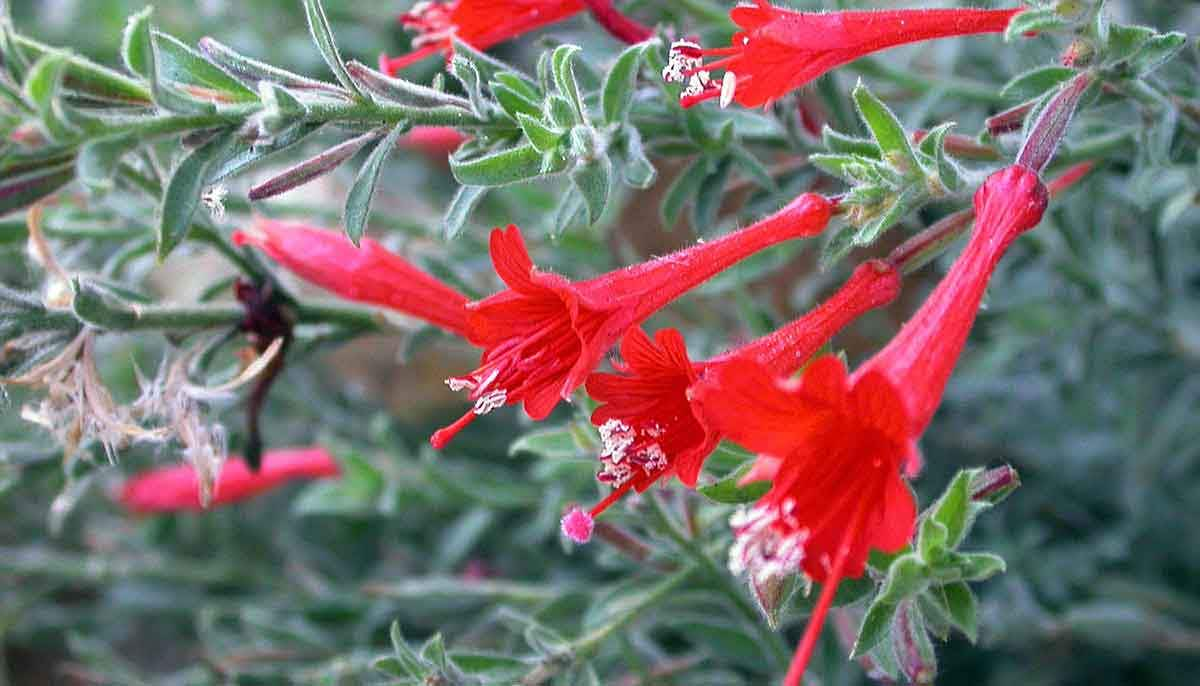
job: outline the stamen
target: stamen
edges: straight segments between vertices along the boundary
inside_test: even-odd
[[[753,583],[762,584],[773,578],[799,573],[804,556],[804,545],[808,537],[807,529],[799,529],[790,513],[794,503],[789,500],[777,507],[768,503],[749,509],[741,508],[730,517],[730,526],[734,530],[735,540],[729,551],[729,569],[734,575],[749,574]],[[792,533],[781,533],[781,528]]]
[[[503,389],[499,389],[487,393],[476,400],[473,410],[475,415],[485,415],[505,405],[507,401],[507,391]]]
[[[614,418],[606,421],[598,428],[603,446],[603,450],[600,456],[602,460],[607,458],[615,465],[620,463],[625,457],[625,452],[634,442],[636,438],[635,432],[626,424],[620,420]]]
[[[689,73],[702,66],[702,51],[701,46],[691,41],[681,40],[674,42],[670,49],[667,63],[662,72],[662,77],[665,82],[672,83],[676,82],[680,83],[684,82],[686,77]]]
[[[459,392],[465,390],[476,390],[477,384],[469,378],[449,378],[445,380],[446,385],[454,392]]]
[[[737,78],[734,72],[730,71],[726,71],[722,79],[719,104],[722,109],[727,108],[733,101],[737,84]]]

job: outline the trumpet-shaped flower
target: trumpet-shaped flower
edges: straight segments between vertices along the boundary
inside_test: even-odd
[[[766,105],[836,67],[889,47],[932,39],[974,34],[1003,32],[1010,21],[1022,8],[988,10],[967,8],[858,11],[804,12],[774,7],[765,0],[754,0],[731,9],[730,18],[741,29],[733,35],[731,47],[708,49],[686,39],[673,44],[663,76],[666,81],[686,83],[681,102],[686,107],[711,98],[719,98],[723,107],[734,101],[746,107]],[[721,79],[712,78],[713,70],[724,70]],[[709,57],[718,59],[704,63]]]
[[[435,53],[452,54],[453,39],[458,39],[480,50],[485,50],[497,44],[542,27],[565,19],[585,9],[583,0],[459,0],[437,1],[421,0],[399,18],[401,25],[415,33],[412,52],[393,58],[380,56],[380,70],[393,76],[400,70]]]
[[[660,479],[676,475],[686,486],[695,487],[702,464],[723,437],[721,432],[708,426],[691,402],[694,389],[703,384],[718,367],[740,360],[757,361],[776,374],[787,375],[799,368],[839,330],[869,310],[891,302],[900,291],[900,273],[878,259],[859,266],[849,280],[826,302],[775,332],[706,361],[694,362],[689,358],[683,337],[676,329],[660,329],[653,341],[637,327],[628,331],[621,344],[622,362],[615,373],[594,373],[587,379],[587,392],[601,404],[592,414],[592,421],[599,429],[603,443],[599,480],[613,486],[613,492],[585,515],[595,517],[632,488],[641,492]],[[572,533],[585,528],[564,529],[575,541],[584,542]]]
[[[343,233],[296,223],[257,218],[254,224],[233,234],[233,241],[239,245],[254,245],[299,277],[347,299],[382,306],[422,320],[461,336],[466,336],[466,296],[419,269],[369,238],[363,238],[357,248]]]
[[[506,404],[522,403],[529,418],[544,420],[558,403],[584,382],[603,356],[626,332],[680,296],[744,258],[782,241],[821,233],[831,216],[832,204],[821,195],[802,194],[778,212],[753,225],[681,251],[580,282],[572,282],[559,275],[538,270],[532,263],[518,228],[495,229],[491,236],[491,255],[497,273],[509,289],[468,306],[469,341],[485,349],[479,367],[472,373],[446,381],[453,390],[466,390],[475,405],[455,423],[435,433],[430,442],[439,449],[476,418]]]
[[[224,463],[216,479],[211,505],[224,505],[249,499],[291,481],[337,477],[341,473],[337,462],[324,448],[312,447],[266,451],[260,470],[253,472],[241,458],[231,458]],[[207,508],[201,497],[201,484],[194,469],[188,464],[152,470],[138,475],[126,482],[120,491],[119,500],[127,509],[139,514],[166,513],[182,511],[197,511]]]
[[[772,479],[772,487],[752,509],[740,513],[732,523],[737,537],[731,549],[731,569],[748,572],[755,583],[765,576],[801,572],[824,586],[785,682],[788,686],[799,684],[840,579],[861,576],[870,550],[897,551],[912,535],[917,510],[901,472],[911,473],[920,465],[916,443],[935,412],[971,328],[991,274],[1013,240],[1039,223],[1048,202],[1047,190],[1034,171],[1015,165],[990,176],[975,194],[976,227],[965,249],[927,300],[890,343],[850,376],[837,358],[825,357],[810,365],[800,380],[782,380],[761,365],[745,362],[723,366],[716,382],[698,387],[693,395],[710,425],[761,455],[747,480]]]

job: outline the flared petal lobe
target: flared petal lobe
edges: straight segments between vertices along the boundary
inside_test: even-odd
[[[452,333],[465,336],[467,332],[466,296],[424,272],[369,238],[363,238],[357,248],[343,233],[297,223],[273,220],[260,217],[250,227],[234,232],[233,239],[236,245],[253,245],[299,277],[349,300],[377,305],[423,320]]]
[[[483,50],[549,24],[563,20],[585,9],[583,0],[463,0],[435,1],[423,0],[399,17],[400,24],[415,34],[412,52],[395,58],[380,57],[381,70],[391,75],[416,62],[441,51],[448,58],[452,55],[454,38],[458,39],[479,50]]]
[[[241,458],[231,458],[225,462],[216,481],[212,506],[228,504],[249,499],[291,481],[330,478],[340,475],[340,468],[336,460],[322,448],[315,447],[266,451],[259,472],[252,472]],[[140,514],[164,513],[202,510],[199,481],[191,465],[179,465],[145,472],[127,481],[120,491],[119,500],[130,511]]]
[[[537,421],[546,418],[560,399],[569,398],[626,332],[680,296],[748,256],[789,239],[819,234],[827,225],[834,207],[827,198],[805,193],[774,214],[750,226],[663,257],[624,268],[581,282],[572,282],[559,275],[541,271],[532,262],[517,226],[492,231],[491,254],[497,273],[508,289],[468,306],[468,340],[484,349],[479,367],[467,375],[447,380],[452,389],[467,391],[475,406],[455,423],[435,433],[430,442],[440,449],[476,418],[506,404],[524,403],[526,413]]]

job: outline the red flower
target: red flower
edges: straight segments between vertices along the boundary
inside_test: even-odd
[[[464,142],[469,138],[453,127],[433,126],[416,126],[399,140],[399,144],[404,147],[417,150],[433,160],[445,162],[448,155],[452,153]]]
[[[765,105],[806,84],[834,68],[874,52],[898,45],[951,36],[1002,32],[1020,8],[990,10],[980,9],[910,9],[867,11],[803,12],[774,7],[765,0],[755,0],[753,5],[740,5],[731,10],[730,19],[742,29],[734,35],[729,48],[707,49],[689,41],[677,41],[671,48],[669,62],[662,75],[666,81],[687,82],[681,101],[685,107],[718,96],[723,106],[735,101],[746,107]],[[710,79],[710,70],[721,69],[726,73],[720,81]],[[721,58],[704,65],[704,57]]]
[[[380,70],[392,76],[400,70],[437,52],[442,52],[448,56],[452,54],[452,39],[457,38],[477,49],[483,50],[549,24],[563,20],[585,9],[584,0],[464,0],[430,1],[424,0],[417,3],[406,13],[400,16],[399,21],[404,27],[418,33],[413,42],[414,51],[393,59],[381,54]]]
[[[260,471],[252,472],[241,458],[231,458],[224,463],[215,483],[212,505],[220,505],[246,500],[290,481],[336,477],[341,473],[337,461],[321,447],[269,450],[264,454]],[[202,510],[199,484],[194,469],[188,464],[147,471],[125,482],[118,498],[127,509],[139,514],[164,513]]]
[[[465,337],[467,328],[466,297],[387,250],[370,238],[363,238],[358,248],[343,233],[295,223],[278,221],[259,217],[251,227],[234,232],[233,239],[237,245],[254,245],[299,277],[350,300],[378,305],[421,319],[452,333]]]
[[[738,363],[722,366],[718,378],[697,388],[694,395],[708,423],[761,456],[747,480],[772,479],[771,490],[751,509],[734,516],[735,543],[731,550],[731,570],[749,572],[753,584],[798,570],[824,586],[785,683],[792,686],[799,683],[841,578],[861,576],[870,550],[898,551],[910,538],[915,524],[916,506],[900,472],[914,472],[919,464],[916,442],[934,413],[971,328],[990,275],[1013,239],[1039,222],[1047,204],[1047,190],[1033,171],[1015,165],[990,176],[975,195],[976,229],[962,254],[920,309],[887,346],[849,377],[840,361],[829,356],[812,363],[799,381],[778,380],[761,365]]]
[[[674,329],[659,330],[653,342],[638,328],[629,329],[621,344],[623,363],[616,365],[618,374],[594,373],[587,379],[587,392],[600,404],[590,419],[599,428],[604,445],[598,479],[613,486],[613,492],[586,515],[594,518],[632,488],[641,493],[657,480],[675,475],[688,487],[695,487],[702,464],[723,437],[721,432],[713,430],[693,407],[691,395],[720,366],[739,360],[755,360],[779,376],[793,373],[838,331],[863,313],[892,301],[900,289],[900,274],[881,260],[860,265],[849,280],[825,303],[775,332],[705,362],[691,362],[682,335]],[[576,542],[586,542],[575,534],[591,528],[563,529]]]
[[[497,272],[509,289],[469,305],[468,340],[485,349],[479,368],[467,375],[447,380],[453,390],[467,390],[475,406],[456,422],[432,435],[431,444],[440,449],[475,418],[507,404],[524,403],[526,414],[537,421],[546,418],[560,400],[582,384],[607,351],[629,330],[681,295],[744,258],[784,240],[821,233],[831,216],[832,203],[817,194],[803,194],[777,213],[749,227],[679,252],[577,283],[534,268],[518,228],[495,229],[491,236],[491,256]]]

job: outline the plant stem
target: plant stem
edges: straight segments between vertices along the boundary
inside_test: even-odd
[[[726,596],[760,636],[760,643],[766,649],[777,669],[787,665],[790,659],[790,653],[781,636],[770,630],[763,622],[761,614],[745,596],[739,584],[694,541],[686,536],[677,526],[658,498],[651,493],[649,499],[656,518],[660,520],[669,537],[698,567],[702,569],[719,584],[719,590]]]

